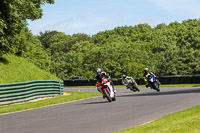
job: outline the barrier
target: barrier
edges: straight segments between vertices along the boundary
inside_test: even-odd
[[[5,84],[0,84],[0,105],[27,101],[30,100],[37,98],[45,97],[50,96],[63,95],[64,93],[64,83],[61,79],[61,81],[51,80],[32,80],[34,81],[20,82]]]
[[[159,76],[158,78],[161,84],[180,84],[180,81],[181,77],[182,76],[178,75],[169,76],[171,75],[167,76]]]
[[[192,83],[197,84],[199,84],[200,82],[200,75],[193,75],[192,79]]]
[[[168,75],[166,76],[158,76],[159,81],[164,85],[165,84],[200,84],[200,75]],[[95,86],[96,80],[94,79],[72,79],[70,80],[64,80],[64,85],[67,86]],[[116,78],[112,79],[112,80],[115,86],[116,85],[122,85],[122,80],[121,78],[117,79]],[[145,82],[143,78],[134,78],[136,81],[138,85],[145,85]]]

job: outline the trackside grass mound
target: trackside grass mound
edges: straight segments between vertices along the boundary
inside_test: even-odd
[[[44,70],[41,69],[32,63],[29,62],[25,59],[14,55],[8,54],[6,55],[2,55],[4,56],[0,57],[0,83],[6,83],[21,82],[35,80],[60,80],[60,79],[53,75],[49,73]]]
[[[118,133],[200,133],[200,106],[196,106],[196,107],[189,108],[180,112],[175,113],[167,115],[158,119],[147,124],[136,127],[121,131],[117,132]]]
[[[46,106],[51,105],[62,103],[72,101],[83,99],[99,96],[101,96],[101,94],[96,92],[78,92],[72,91],[68,91],[64,93],[69,93],[69,95],[58,96],[50,98],[49,98],[42,100],[30,102],[22,103],[19,104],[5,105],[0,106],[0,114],[13,112],[25,110],[36,108],[42,107]]]

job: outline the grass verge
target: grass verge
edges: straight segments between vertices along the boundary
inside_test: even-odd
[[[28,102],[19,104],[5,105],[0,106],[0,114],[13,112],[25,110],[36,108],[42,107],[50,105],[62,103],[72,101],[88,98],[99,96],[101,96],[101,94],[96,92],[78,92],[70,91],[66,91],[66,93],[70,93],[70,95],[57,96],[52,98],[49,98],[42,100],[32,102]]]
[[[151,122],[147,124],[132,128],[131,128],[121,131],[115,133],[199,133],[200,131],[200,125],[199,127],[200,121],[200,106],[194,106],[196,107],[189,108],[180,112],[175,113],[167,115]]]

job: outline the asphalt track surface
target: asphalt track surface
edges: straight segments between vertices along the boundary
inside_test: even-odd
[[[161,117],[168,114],[183,110],[190,107],[195,106],[200,104],[200,87],[190,87],[168,88],[161,88],[161,92],[157,92],[153,90],[145,88],[140,88],[141,92],[132,92],[124,88],[117,88],[117,101],[109,103],[107,100],[100,97],[76,101],[62,104],[24,111],[13,113],[0,115],[0,133],[111,133],[146,123]],[[84,89],[80,89],[80,91],[97,92],[96,88],[86,88]],[[78,89],[64,89],[69,90],[78,91]]]

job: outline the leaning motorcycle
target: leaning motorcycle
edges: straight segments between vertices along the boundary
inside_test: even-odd
[[[139,92],[140,91],[137,84],[135,80],[133,81],[128,83],[127,87],[126,85],[127,89],[129,89],[134,92],[138,91]]]
[[[102,82],[97,81],[96,85],[99,92],[101,92],[103,95],[103,97],[106,97],[109,102],[115,101],[116,100],[115,93],[114,91],[114,95],[112,98],[110,95],[111,92],[109,87],[106,85],[105,84],[109,82],[109,80],[105,78],[103,78]]]
[[[159,84],[156,78],[154,78],[156,77],[152,75],[148,75],[147,80],[148,83],[150,88],[156,90],[158,92],[160,92],[159,85]]]

